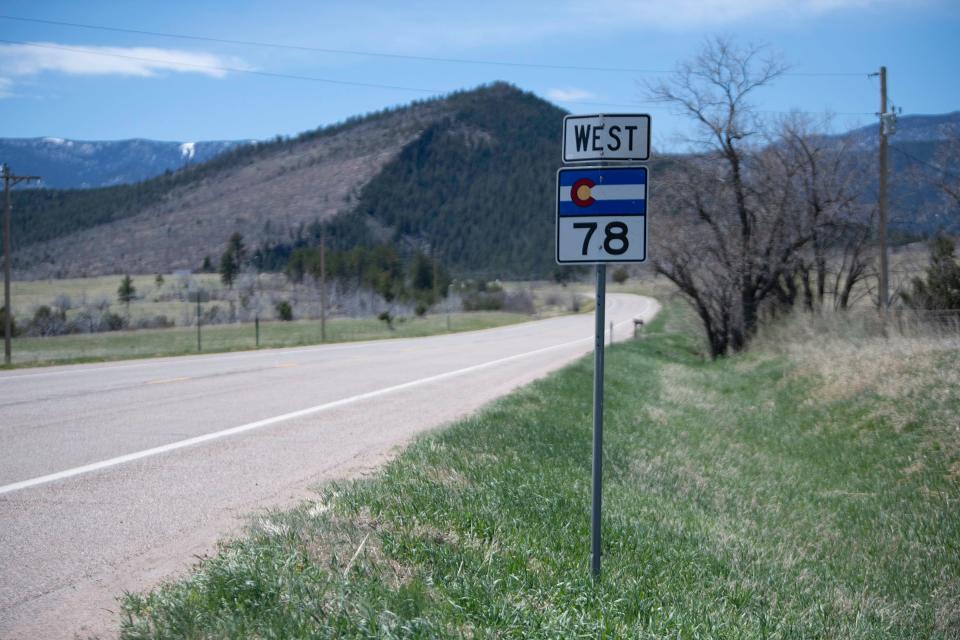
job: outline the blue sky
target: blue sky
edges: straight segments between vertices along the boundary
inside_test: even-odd
[[[655,148],[674,148],[689,125],[664,105],[646,103],[645,84],[695,54],[706,38],[719,35],[744,43],[763,43],[790,65],[792,73],[755,96],[759,108],[774,115],[794,109],[833,113],[836,129],[872,122],[878,107],[878,81],[866,75],[884,64],[888,67],[891,100],[907,113],[942,113],[960,109],[956,64],[960,57],[960,3],[955,0],[673,0],[669,1],[587,0],[451,2],[271,2],[255,0],[196,2],[0,2],[0,15],[165,33],[406,56],[545,65],[617,68],[628,71],[595,71],[426,60],[251,46],[0,19],[0,119],[0,137],[52,136],[79,139],[153,138],[167,140],[260,139],[297,133],[363,113],[497,80],[506,80],[576,113],[639,111],[652,113]],[[309,78],[272,77],[262,72]],[[334,84],[319,79],[372,85]]]

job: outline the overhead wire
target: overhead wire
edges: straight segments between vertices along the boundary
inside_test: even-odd
[[[663,75],[673,73],[668,69],[658,69],[623,67],[571,65],[498,60],[444,57],[364,50],[329,48],[313,46],[176,33],[54,20],[0,14],[0,19],[15,21],[94,30],[223,44],[334,54],[458,64],[530,68],[562,70],[626,73],[646,75]],[[870,72],[786,72],[782,75],[801,77],[868,77]]]
[[[60,50],[83,54],[139,61],[202,70],[247,74],[269,77],[307,81],[339,85],[404,91],[435,95],[449,94],[455,89],[435,89],[378,83],[343,80],[298,74],[294,74],[220,65],[211,65],[174,60],[147,57],[96,50],[88,47],[72,47],[48,43],[41,43],[4,39],[0,38],[0,43],[46,49]],[[664,109],[669,108],[652,101],[628,103],[598,102],[591,101],[555,99],[559,103],[599,106]],[[761,113],[788,115],[794,113],[830,115],[874,115],[867,112],[818,112],[794,110],[789,111],[761,110]]]
[[[428,56],[310,46],[176,33],[0,14],[0,19],[15,21],[130,34],[225,44],[326,53],[447,63],[564,70],[614,72],[644,74],[670,74],[670,70],[621,67],[567,65]],[[378,83],[346,80],[245,68],[171,61],[53,44],[0,39],[3,43],[76,52],[142,61],[178,65],[184,67],[333,84],[337,85],[387,89],[438,95],[451,91]],[[561,104],[612,107],[667,109],[649,101],[627,103],[553,99]],[[760,113],[777,114],[846,115],[855,116],[874,115],[869,112],[793,111],[761,110]],[[870,76],[866,73],[846,72],[788,72],[783,75],[808,77],[829,76],[839,77]]]
[[[0,43],[46,49],[60,50],[89,55],[101,56],[182,67],[192,69],[249,74],[260,76],[307,81],[348,86],[406,91],[434,95],[448,94],[455,90],[447,89],[435,89],[378,83],[343,80],[298,74],[294,74],[220,65],[211,65],[109,52],[83,47],[72,47],[47,43],[41,43],[4,39],[0,39]],[[669,108],[656,102],[616,103],[557,99],[556,102],[580,105],[664,109]],[[792,110],[788,111],[763,110],[762,113],[777,114],[805,113],[812,114],[847,115],[873,115],[866,112],[816,112]]]
[[[918,164],[922,165],[939,173],[952,177],[956,179],[960,179],[960,174],[951,171],[943,167],[938,166],[923,160],[904,150],[889,144],[889,148],[897,152]]]

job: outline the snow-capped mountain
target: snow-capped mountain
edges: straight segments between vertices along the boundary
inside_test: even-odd
[[[0,162],[8,163],[16,173],[42,176],[42,186],[53,188],[89,188],[137,182],[189,164],[204,162],[246,141],[169,142],[140,139],[113,141],[83,141],[52,137],[38,138],[0,138]]]

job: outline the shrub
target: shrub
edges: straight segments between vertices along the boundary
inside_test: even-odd
[[[102,320],[102,326],[108,331],[114,331],[121,330],[125,327],[126,323],[125,319],[117,313],[105,313]]]
[[[503,305],[503,310],[511,312],[529,314],[535,313],[535,306],[533,298],[529,292],[525,291],[517,291],[512,293],[508,293],[505,298]]]
[[[45,304],[35,308],[34,315],[27,328],[27,334],[34,336],[51,336],[60,335],[66,332],[66,319],[64,313],[53,309]]]
[[[173,320],[168,318],[166,315],[160,314],[161,315],[156,315],[151,318],[143,318],[137,321],[136,328],[149,329],[160,329],[173,327],[175,324]]]
[[[620,266],[613,271],[612,276],[613,281],[617,284],[621,285],[625,283],[629,277],[629,274],[626,268],[622,266]]]
[[[926,280],[919,278],[913,278],[911,293],[901,293],[905,302],[914,309],[937,311],[960,311],[960,265],[955,256],[955,248],[953,240],[941,232],[931,242],[931,252],[929,265],[926,271]]]
[[[465,311],[495,311],[503,309],[506,296],[502,290],[493,292],[487,291],[477,291],[465,294],[463,297],[463,307]]]
[[[203,324],[220,324],[226,321],[226,315],[218,304],[214,304],[206,309],[203,313],[203,316],[202,320]]]
[[[293,321],[293,309],[288,301],[280,301],[275,304],[275,310],[279,319],[283,321]]]

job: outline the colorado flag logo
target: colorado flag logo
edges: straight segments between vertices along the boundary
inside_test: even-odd
[[[602,168],[561,170],[558,177],[558,190],[559,216],[597,216],[646,215],[646,205],[647,169],[643,167],[631,167],[629,168]]]

